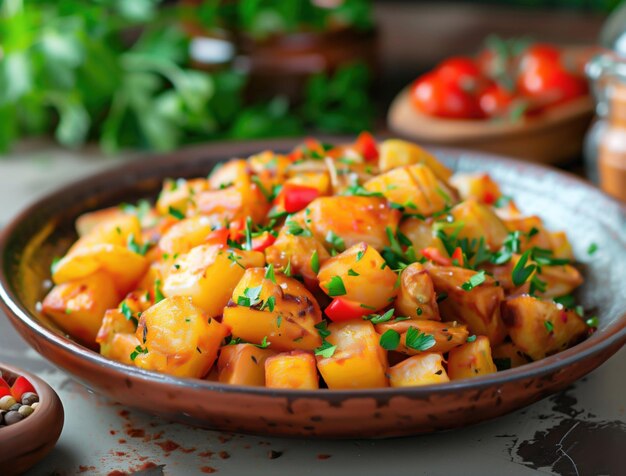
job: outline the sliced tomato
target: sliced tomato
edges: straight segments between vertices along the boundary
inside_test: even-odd
[[[259,236],[252,238],[252,251],[263,251],[270,246],[276,241],[276,237],[268,231],[265,231]]]
[[[363,131],[359,135],[355,143],[355,149],[362,154],[363,158],[366,162],[374,162],[378,160],[379,156],[378,146],[374,138],[369,132]]]
[[[443,255],[439,249],[434,247],[428,247],[421,250],[420,253],[427,259],[437,264],[444,266],[451,266],[452,264],[451,259]]]
[[[23,376],[19,376],[15,381],[11,387],[11,394],[16,400],[20,401],[23,394],[27,392],[31,392],[36,393],[35,389],[29,381]]]
[[[311,202],[321,194],[318,189],[311,187],[287,183],[285,183],[281,192],[284,203],[285,210],[289,213],[294,213],[303,209]]]
[[[325,308],[325,312],[329,319],[330,319],[334,322],[340,322],[357,319],[360,319],[364,316],[373,312],[373,310],[362,307],[359,303],[340,297],[341,298],[336,298]]]

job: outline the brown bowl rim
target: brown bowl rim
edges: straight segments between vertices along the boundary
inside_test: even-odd
[[[323,389],[313,390],[274,389],[270,388],[227,384],[208,380],[176,377],[126,365],[106,358],[39,323],[22,304],[11,286],[5,271],[5,250],[11,236],[44,203],[59,199],[70,190],[77,188],[86,189],[92,184],[118,179],[121,174],[139,172],[144,168],[146,158],[150,157],[150,166],[156,170],[166,163],[176,161],[180,163],[191,159],[222,157],[229,146],[231,157],[234,151],[283,150],[300,143],[302,139],[274,139],[243,142],[234,141],[193,146],[175,152],[156,154],[146,154],[143,158],[121,164],[110,169],[67,184],[39,198],[12,219],[0,233],[0,302],[5,310],[35,334],[63,352],[68,352],[78,358],[87,360],[90,364],[116,372],[122,377],[131,377],[156,383],[211,392],[243,394],[271,397],[296,398],[338,401],[346,399],[365,398],[390,399],[395,397],[426,398],[434,394],[447,394],[452,392],[480,390],[517,381],[544,377],[579,361],[588,358],[616,345],[621,347],[626,341],[626,311],[605,329],[596,332],[582,342],[564,351],[520,367],[473,378],[415,387],[338,390]],[[484,162],[505,164],[511,167],[524,169],[524,173],[545,174],[555,174],[576,187],[584,187],[617,206],[626,216],[626,205],[607,195],[593,185],[570,173],[541,165],[508,158],[494,154],[449,147],[428,147],[433,153],[461,158],[475,156]],[[346,141],[345,137],[329,137],[324,139]],[[626,250],[626,238],[616,237],[622,241]]]

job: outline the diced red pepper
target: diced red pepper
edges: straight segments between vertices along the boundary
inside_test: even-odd
[[[377,144],[375,140],[372,135],[368,132],[364,132],[366,131],[360,133],[355,143],[355,148],[361,153],[363,157],[366,162],[373,162],[377,161],[379,157],[379,153]]]
[[[485,191],[483,195],[483,203],[484,203],[488,205],[492,205],[496,202],[497,198],[495,194],[490,191]]]
[[[232,221],[229,226],[230,239],[233,241],[237,241],[244,237],[245,221],[243,218],[241,218]]]
[[[23,376],[19,376],[12,385],[11,389],[11,393],[16,400],[20,401],[23,394],[27,392],[31,392],[36,393],[35,389],[29,381]]]
[[[441,265],[446,266],[451,266],[452,262],[450,258],[446,257],[442,254],[440,250],[434,247],[427,247],[420,251],[423,256],[427,259]]]
[[[334,322],[340,322],[357,319],[361,319],[364,315],[372,314],[373,310],[362,307],[359,303],[343,298],[336,298],[326,307],[325,311],[326,315]]]
[[[311,187],[294,184],[285,183],[281,192],[283,196],[285,210],[289,213],[294,213],[303,209],[311,202],[321,194],[318,189]]]
[[[276,237],[268,231],[266,231],[259,236],[252,238],[252,251],[263,251],[270,246],[276,241]]]
[[[456,265],[461,267],[464,266],[464,261],[462,249],[458,246],[454,251],[451,257],[451,259],[454,265],[454,261],[456,260],[458,264]]]
[[[221,228],[211,232],[207,237],[205,243],[212,245],[214,244],[219,245],[226,245],[229,237],[230,237],[231,231],[229,228]]]

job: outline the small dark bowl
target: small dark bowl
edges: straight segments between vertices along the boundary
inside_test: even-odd
[[[46,456],[55,445],[61,433],[64,421],[64,410],[58,395],[46,382],[34,375],[20,369],[0,363],[0,369],[3,375],[20,376],[25,376],[34,387],[40,399],[39,405],[33,413],[23,420],[12,425],[0,428],[0,473],[4,476],[11,476],[21,474],[30,468]]]
[[[26,340],[47,359],[63,368],[93,390],[121,403],[172,419],[209,428],[250,433],[315,437],[385,437],[417,434],[463,426],[499,416],[532,403],[564,388],[597,367],[617,351],[626,342],[626,217],[626,208],[587,183],[573,176],[547,168],[482,154],[449,149],[432,149],[437,156],[456,171],[487,171],[500,183],[504,193],[513,196],[525,212],[541,214],[550,228],[566,230],[583,269],[586,281],[578,296],[583,305],[599,316],[598,331],[581,343],[561,353],[525,366],[482,377],[429,386],[397,389],[391,388],[348,391],[291,391],[227,385],[203,380],[178,378],[139,369],[108,360],[73,341],[37,311],[37,303],[45,293],[44,281],[49,278],[49,266],[53,256],[62,254],[76,236],[72,226],[77,216],[86,211],[156,195],[165,177],[205,176],[217,161],[266,149],[287,150],[294,145],[294,141],[263,142],[211,145],[128,163],[114,170],[80,181],[42,199],[20,214],[6,229],[0,240],[0,296],[11,322]],[[591,257],[586,254],[591,242],[598,244],[598,251]]]

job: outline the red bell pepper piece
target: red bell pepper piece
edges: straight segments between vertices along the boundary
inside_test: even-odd
[[[11,389],[11,393],[16,400],[20,401],[23,394],[27,392],[31,392],[36,393],[35,389],[29,381],[23,376],[19,376],[12,385]]]
[[[230,238],[233,241],[237,241],[244,237],[245,221],[242,217],[238,219],[233,221],[229,224],[229,228]]]
[[[318,189],[311,187],[287,183],[283,187],[282,192],[285,210],[289,213],[294,213],[303,209],[311,202],[321,194]]]
[[[427,259],[441,265],[446,266],[451,266],[452,262],[450,258],[443,256],[440,250],[434,247],[427,247],[420,251],[423,256]]]
[[[364,316],[370,314],[373,310],[362,307],[359,303],[340,297],[334,299],[325,309],[326,316],[334,322],[340,322],[357,319],[360,319]]]
[[[207,237],[205,243],[212,245],[214,244],[219,245],[226,245],[227,241],[230,236],[231,230],[228,228],[221,228],[211,232]]]
[[[272,245],[276,240],[275,236],[269,232],[265,231],[261,235],[252,238],[252,251],[264,251],[268,247]]]
[[[497,200],[497,198],[495,194],[488,190],[484,192],[482,202],[488,205],[493,205]]]
[[[355,148],[361,153],[363,157],[366,162],[374,162],[378,160],[379,156],[378,146],[375,140],[371,134],[365,131],[360,133],[355,143]]]
[[[454,264],[454,260],[456,260],[458,264],[458,266],[463,267],[464,265],[464,259],[462,249],[458,246],[454,251],[451,257],[452,263],[453,264]]]

